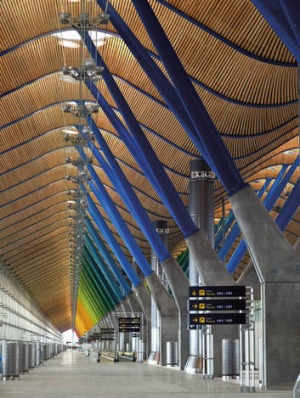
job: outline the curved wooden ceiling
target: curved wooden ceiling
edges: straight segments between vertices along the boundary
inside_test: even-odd
[[[73,17],[84,11],[95,17],[101,12],[95,1],[41,0],[4,0],[1,4],[2,18],[1,81],[0,176],[1,195],[0,204],[0,246],[1,262],[14,272],[43,311],[60,330],[67,330],[71,325],[72,249],[70,234],[72,211],[68,205],[71,190],[76,188],[76,184],[65,177],[77,175],[76,167],[66,161],[67,156],[76,159],[77,153],[71,142],[64,139],[63,129],[71,129],[83,121],[62,111],[62,104],[74,100],[95,100],[85,86],[62,81],[62,66],[80,66],[89,56],[85,48],[67,48],[59,45],[59,38],[52,35],[67,29],[59,20],[59,12],[69,12]],[[297,64],[292,55],[249,0],[222,2],[215,0],[149,0],[159,20],[244,178],[258,191],[268,177],[276,178],[282,164],[292,164],[298,155]],[[111,34],[99,51],[184,203],[188,203],[189,162],[200,154],[173,113],[169,110],[161,96],[110,22],[102,29]],[[102,110],[100,109],[94,120],[152,220],[166,218],[170,227],[169,249],[175,257],[186,247],[182,235],[159,198]],[[130,0],[110,0],[112,4],[165,74],[165,70]],[[149,245],[102,169],[93,161],[97,172],[146,256],[150,253]],[[221,201],[225,198],[227,214],[230,209],[225,192],[216,180],[215,185],[215,210],[216,222],[222,216]],[[299,210],[284,232],[292,245],[299,236]],[[123,120],[103,80],[99,80],[97,87],[121,120]],[[96,198],[92,196],[126,254],[130,255]],[[246,256],[235,275],[239,276],[248,260]],[[290,182],[290,190],[299,177],[295,173]],[[282,195],[277,205],[282,206],[286,198]]]

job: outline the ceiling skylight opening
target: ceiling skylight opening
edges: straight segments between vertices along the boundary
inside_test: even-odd
[[[77,130],[65,129],[63,129],[62,132],[64,134],[74,135],[78,135],[79,134]]]
[[[81,37],[77,31],[73,29],[69,29],[71,30],[65,30],[60,32],[54,33],[51,35],[58,38],[58,44],[65,47],[72,48],[79,48],[80,46]],[[99,47],[104,45],[108,39],[112,37],[112,35],[101,31],[95,31],[93,30],[88,32],[96,47]]]
[[[287,150],[283,152],[285,153],[283,154],[292,155],[296,153],[296,151],[294,150]]]
[[[72,77],[73,76],[66,75],[62,73],[61,73],[59,77],[60,80],[66,83],[79,84],[80,82]]]

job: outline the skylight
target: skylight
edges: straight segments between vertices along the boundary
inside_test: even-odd
[[[64,47],[75,48],[79,48],[80,46],[81,37],[77,31],[73,29],[69,29],[71,30],[65,30],[60,32],[54,33],[51,35],[58,38],[58,44],[64,46]],[[99,31],[89,31],[88,33],[96,46],[99,47],[105,44],[106,40],[111,37],[112,37],[112,35]]]

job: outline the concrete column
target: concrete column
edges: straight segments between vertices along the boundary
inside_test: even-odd
[[[126,298],[131,308],[133,314],[143,314],[143,312],[139,302],[136,296],[135,292],[131,292]],[[130,336],[131,341],[131,345],[132,351],[137,351],[137,343],[139,339],[139,337],[134,337],[135,333],[131,333]],[[144,320],[144,315],[143,317],[143,322]],[[143,327],[144,330],[144,325],[142,325]]]
[[[149,292],[145,286],[143,282],[141,282],[138,286],[133,288],[141,307],[144,314],[143,335],[143,342],[145,347],[144,358],[145,359],[149,357],[151,350],[151,297]]]
[[[178,329],[179,325],[178,320],[178,313],[176,309],[176,305],[174,301],[165,289],[155,272],[154,272],[145,278],[147,282],[156,305],[158,311],[160,315],[161,326],[160,331],[160,341],[161,345],[160,354],[160,364],[164,367],[166,364],[166,341],[177,341],[178,335]]]
[[[299,270],[300,256],[298,252],[291,247],[283,235],[251,188],[247,187],[229,199],[236,217],[258,276],[262,286],[262,313],[263,335],[264,372],[262,382],[264,387],[270,389],[280,387],[285,384],[292,385],[296,379],[300,369],[300,346],[299,342],[300,328],[299,313],[300,303],[300,274]]]

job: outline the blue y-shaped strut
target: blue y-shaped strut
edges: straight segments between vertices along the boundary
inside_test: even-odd
[[[181,100],[181,104],[186,110],[193,124],[202,147],[209,153],[222,183],[230,195],[238,192],[247,185],[243,180],[235,164],[214,125],[207,111],[185,71],[160,24],[147,0],[132,0],[135,7],[167,71]]]
[[[224,261],[230,249],[240,233],[240,229],[238,223],[236,222],[228,235],[224,244],[220,249],[218,252],[219,258],[223,261]],[[261,189],[258,194],[258,197],[261,197],[266,190],[269,185],[271,181],[271,179],[266,179],[265,183]]]
[[[103,268],[100,268],[97,261],[88,247],[89,246],[85,246],[83,249],[83,254],[90,265],[93,272],[96,276],[99,281],[101,281],[102,286],[105,286],[106,294],[109,294],[114,300],[119,302],[125,299],[117,285],[115,289],[110,282],[106,277],[106,273],[104,271],[103,273]]]
[[[116,297],[109,288],[104,282],[100,273],[101,272],[96,272],[95,268],[94,267],[93,261],[87,254],[87,250],[83,251],[83,262],[87,263],[85,268],[91,280],[93,281],[94,289],[99,291],[102,295],[107,304],[109,305],[115,306],[118,301]]]
[[[216,173],[229,193],[231,195],[246,186],[227,150],[197,94],[187,76],[175,53],[169,43],[154,14],[148,4],[143,1],[138,2],[134,2],[137,9],[141,14],[144,24],[158,51],[172,80],[177,91],[177,96],[180,99],[179,106],[184,107],[195,129],[186,129],[190,137],[210,166]],[[108,12],[110,13],[112,22],[125,42],[136,57],[142,55],[142,50],[138,46],[138,42],[131,32],[113,8],[110,6]],[[148,69],[147,73],[155,85],[158,72],[158,67],[150,77]],[[182,113],[177,107],[176,115],[183,116],[183,120],[187,123],[187,119]],[[158,88],[160,92],[166,94],[165,88],[158,83]],[[103,6],[104,0],[97,0],[99,5]],[[142,67],[146,70],[146,66],[143,59]],[[170,96],[168,96],[167,103],[170,107]],[[174,108],[174,103],[171,97],[171,104]],[[155,24],[155,32],[151,31]],[[143,14],[146,10],[147,17]],[[137,60],[141,63],[141,57]],[[141,12],[140,7],[144,8]],[[156,37],[157,41],[152,35]]]
[[[194,140],[198,140],[193,124],[192,124],[186,111],[181,105],[180,99],[176,91],[165,75],[159,68],[146,50],[142,46],[139,41],[126,24],[116,11],[111,4],[107,4],[105,0],[97,0],[98,5],[104,9],[107,5],[107,10],[110,15],[110,20],[128,47],[142,67],[163,98],[170,109],[174,113],[184,129],[188,133],[195,144],[198,147]],[[211,169],[215,171],[215,168],[209,154],[203,147],[202,155],[207,161]]]
[[[124,294],[127,295],[131,293],[132,291],[118,267],[110,253],[106,247],[104,243],[99,236],[90,220],[87,217],[86,223],[86,227],[89,234],[90,235],[101,254],[104,258],[107,264],[109,265],[112,272],[123,290]]]
[[[118,164],[92,118],[88,118],[88,122],[107,160],[106,161],[96,147],[89,141],[89,147],[99,164],[116,188],[121,198],[135,219],[137,223],[153,249],[157,254],[160,261],[164,261],[171,256],[157,232],[155,228],[128,181],[125,175]]]
[[[145,276],[150,275],[153,271],[150,266],[139,247],[125,222],[122,218],[111,198],[104,187],[102,182],[99,178],[92,165],[88,165],[88,169],[93,180],[89,182],[89,185],[92,190],[111,220],[117,229],[119,234],[126,245],[130,251],[132,255],[136,260],[137,264]]]
[[[221,243],[223,235],[225,235],[233,223],[235,219],[233,211],[231,210],[227,217],[226,216],[225,224],[218,228],[218,230],[215,236],[215,248],[218,249]]]
[[[120,290],[119,286],[114,279],[112,274],[110,273],[106,267],[106,266],[103,261],[88,235],[85,235],[84,239],[87,247],[92,256],[93,256],[94,260],[100,269],[102,273],[114,292],[115,292],[119,301],[123,300],[124,296]]]
[[[106,83],[114,99],[121,108],[123,117],[130,128],[130,132],[126,129],[97,88],[92,82],[86,82],[87,86],[111,122],[121,138],[124,142],[151,183],[161,198],[186,238],[195,234],[198,230],[170,180],[156,155],[131,111],[118,87],[106,68],[102,75],[111,77]],[[87,34],[84,39],[87,41]]]
[[[287,226],[290,220],[291,220],[297,209],[300,205],[300,180],[298,180],[285,202],[283,207],[276,219],[276,222],[279,228],[283,231]]]
[[[285,173],[279,173],[263,204],[269,212],[282,192],[289,181],[294,172],[297,168],[299,164],[299,158],[297,158],[294,163],[289,170],[281,180],[280,177]],[[247,246],[243,238],[239,243],[226,267],[229,272],[232,273],[234,272],[247,250]],[[281,171],[286,170],[286,167],[283,167]]]
[[[87,195],[88,209],[91,215],[95,221],[101,232],[104,236],[107,242],[113,251],[121,266],[125,272],[134,287],[138,286],[140,284],[140,280],[125,256],[118,243],[111,232],[102,216],[97,207],[89,195]]]

